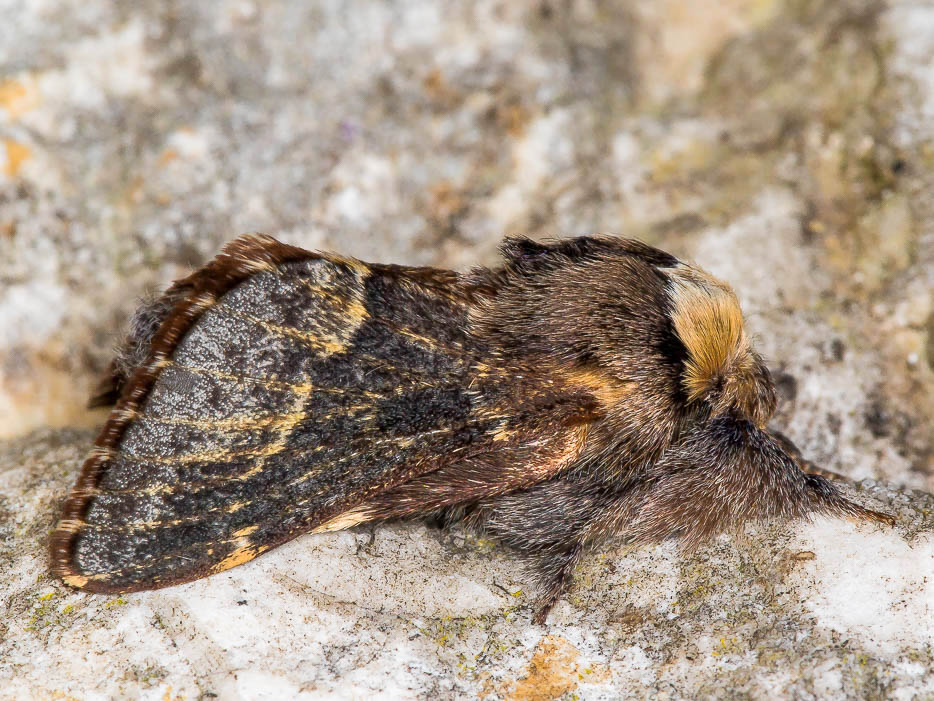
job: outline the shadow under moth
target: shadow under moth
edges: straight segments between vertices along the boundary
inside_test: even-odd
[[[462,521],[510,546],[531,561],[541,580],[534,620],[541,622],[566,588],[582,552],[612,536],[637,545],[677,536],[689,548],[751,520],[790,519],[818,512],[892,524],[893,518],[851,502],[782,435],[766,428],[777,400],[770,374],[746,335],[738,300],[729,286],[696,267],[634,240],[590,236],[543,244],[511,237],[502,244],[503,266],[460,274],[444,270],[371,264],[333,254],[311,252],[256,234],[228,244],[214,260],[138,310],[125,344],[92,403],[115,405],[69,497],[50,545],[54,570],[69,585],[93,592],[128,592],[180,584],[234,567],[301,534],[340,530],[368,522],[420,517]]]

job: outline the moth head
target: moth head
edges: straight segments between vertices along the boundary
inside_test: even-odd
[[[745,332],[742,314],[736,295],[727,284],[696,268],[681,264],[669,270],[668,296],[671,302],[671,319],[676,333],[684,345],[686,354],[682,376],[682,385],[690,404],[701,403],[707,407],[712,417],[727,416],[748,420],[762,428],[775,411],[776,395],[770,374],[761,357],[753,348]]]

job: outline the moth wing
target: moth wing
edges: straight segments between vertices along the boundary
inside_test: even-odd
[[[548,458],[548,470],[560,468],[561,442],[580,437],[571,401],[563,427],[547,440],[521,441],[522,432],[541,425],[534,404],[518,407],[501,374],[481,361],[487,351],[468,332],[471,297],[456,287],[457,275],[443,271],[366,265],[358,261],[312,253],[253,235],[231,243],[212,263],[172,288],[183,291],[148,343],[146,359],[132,372],[74,487],[52,541],[53,568],[68,584],[91,591],[118,592],[155,588],[188,581],[238,565],[279,544],[329,522],[359,504],[425,473],[502,451]]]
[[[130,325],[130,331],[112,361],[94,389],[88,404],[89,408],[114,405],[119,398],[133,371],[147,360],[150,341],[161,325],[179,303],[183,303],[192,291],[192,284],[198,275],[177,282],[160,296],[143,301],[133,315]]]

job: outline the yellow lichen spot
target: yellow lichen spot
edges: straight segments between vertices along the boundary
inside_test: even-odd
[[[247,537],[253,533],[258,530],[258,525],[251,525],[234,532],[233,535],[236,538],[240,538]]]
[[[167,148],[161,155],[158,162],[160,166],[164,166],[173,161],[178,159],[179,155],[178,151],[172,148]]]
[[[572,695],[582,677],[583,666],[579,662],[579,651],[568,641],[558,636],[545,636],[537,646],[522,678],[516,681],[509,692],[504,696],[510,701],[531,701],[537,699],[553,699],[568,695]]]
[[[10,119],[16,119],[24,113],[35,108],[39,103],[39,94],[33,82],[25,83],[15,80],[0,81],[0,108],[5,110]]]
[[[164,693],[162,697],[162,701],[180,701],[185,697],[180,695],[174,695],[172,691],[172,687],[173,686],[169,685]]]
[[[6,152],[6,162],[3,169],[5,174],[11,177],[17,177],[24,162],[30,158],[31,152],[29,148],[24,145],[9,139],[3,141]]]

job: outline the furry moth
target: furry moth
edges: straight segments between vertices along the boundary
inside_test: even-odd
[[[750,520],[792,519],[816,512],[893,523],[893,518],[852,503],[783,436],[767,428],[777,395],[767,367],[749,342],[736,296],[730,287],[700,269],[634,240],[588,236],[543,244],[524,238],[506,238],[501,267],[460,274],[444,270],[369,264],[337,255],[307,251],[251,234],[229,243],[214,260],[139,309],[125,344],[93,403],[116,403],[67,501],[50,546],[54,571],[69,585],[93,592],[129,592],[186,582],[234,567],[298,535],[343,529],[367,522],[429,516],[463,520],[530,558],[542,580],[535,618],[541,622],[569,584],[574,567],[584,551],[613,535],[637,545],[677,536],[689,547]]]

